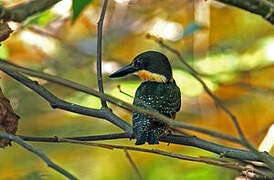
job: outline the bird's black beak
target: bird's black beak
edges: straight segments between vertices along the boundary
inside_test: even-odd
[[[133,67],[131,64],[127,64],[129,65],[125,66],[117,71],[113,73],[109,76],[111,78],[122,77],[128,74],[136,72],[138,69]]]

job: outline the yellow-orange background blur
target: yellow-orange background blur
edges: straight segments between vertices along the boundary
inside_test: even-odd
[[[183,66],[176,56],[144,36],[149,33],[164,39],[169,45],[177,49],[194,68],[201,73],[202,77],[210,88],[229,108],[237,117],[242,128],[249,141],[257,147],[267,148],[273,139],[264,146],[260,146],[265,136],[274,137],[274,132],[268,130],[274,122],[274,83],[273,79],[274,71],[274,29],[272,25],[257,15],[213,1],[168,0],[164,1],[150,0],[117,0],[109,2],[104,25],[103,48],[103,80],[106,93],[132,103],[132,99],[118,92],[117,85],[121,85],[122,90],[133,95],[141,81],[135,76],[130,76],[123,79],[114,80],[107,78],[110,73],[128,63],[139,53],[148,50],[156,50],[162,52],[168,56],[172,65],[174,77],[182,92],[182,109],[177,115],[176,120],[236,136],[238,136],[231,120],[221,109],[217,107],[210,97],[204,93],[201,85],[185,71]],[[72,25],[71,20],[71,0],[64,0],[51,9],[33,17],[21,24],[11,22],[9,26],[15,30],[11,37],[3,43],[0,49],[0,57],[20,65],[66,78],[97,89],[96,72],[96,28],[101,9],[102,1],[94,1],[88,6]],[[123,132],[118,128],[106,121],[50,108],[47,102],[30,90],[1,72],[1,87],[6,95],[10,100],[16,113],[21,117],[17,134],[29,136],[79,136],[94,135]],[[49,156],[53,161],[81,179],[94,179],[98,180],[113,179],[137,179],[133,169],[125,155],[124,151],[103,149],[78,145],[42,143],[31,143]],[[199,179],[233,179],[237,176],[237,172],[217,167],[138,152],[129,152],[145,179],[182,179],[186,180]],[[0,180],[30,179],[64,179],[61,175],[49,168],[38,158],[13,142],[13,146],[0,151]],[[93,108],[100,108],[100,102],[98,98],[71,90],[48,82],[36,79],[55,95],[70,102]],[[216,155],[199,149],[185,146],[161,144],[153,146],[146,145],[142,147],[157,149],[194,156],[205,156],[216,157]],[[109,104],[113,111],[123,119],[131,123],[131,113]],[[240,147],[240,146],[195,133],[199,137],[229,146]],[[134,145],[134,140],[109,140],[107,143],[129,145]],[[23,1],[17,0],[1,1],[6,6],[13,6]],[[269,146],[268,151],[274,153]]]

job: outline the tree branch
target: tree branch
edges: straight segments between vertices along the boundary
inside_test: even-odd
[[[97,31],[97,76],[99,91],[100,93],[104,93],[102,77],[102,42],[103,24],[106,11],[108,2],[108,0],[104,0],[104,1],[101,13],[100,18],[98,22]],[[105,108],[107,108],[107,104],[103,97],[100,97],[103,110]]]
[[[273,0],[270,1],[266,0],[215,0],[229,5],[230,5],[243,9],[250,12],[261,16],[272,24],[274,24],[274,7]]]
[[[6,138],[10,140],[15,142],[31,152],[37,155],[38,156],[51,168],[62,174],[68,178],[72,180],[76,180],[78,179],[71,174],[53,162],[42,152],[38,149],[24,142],[20,137],[0,131],[0,137],[2,138]]]
[[[6,21],[12,21],[21,22],[28,18],[28,17],[40,12],[42,12],[48,9],[58,2],[60,2],[60,0],[42,0],[44,1],[38,0],[33,0],[28,2],[27,2],[12,8],[4,8],[4,7],[0,5],[0,19],[3,18],[5,22]]]

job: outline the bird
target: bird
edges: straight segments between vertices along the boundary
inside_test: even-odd
[[[163,54],[159,52],[155,51],[146,51],[141,53],[134,58],[131,63],[127,65],[116,71],[109,76],[111,78],[116,78],[125,76],[129,74],[137,73],[140,78],[141,78],[142,82],[136,90],[134,98],[133,105],[149,110],[153,110],[157,112],[170,118],[175,119],[176,113],[180,110],[181,106],[181,93],[179,88],[173,78],[171,65],[167,57]],[[141,145],[146,143],[151,144],[159,144],[159,138],[168,132],[169,126],[165,123],[154,118],[136,111],[133,111],[132,120],[133,136],[136,140],[135,145]]]

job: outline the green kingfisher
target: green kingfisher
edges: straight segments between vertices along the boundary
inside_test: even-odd
[[[180,90],[176,84],[173,78],[172,73],[172,69],[168,59],[165,55],[156,51],[146,51],[136,56],[132,62],[126,66],[122,68],[110,75],[111,78],[121,77],[131,73],[137,72],[142,81],[141,85],[137,89],[135,95],[133,105],[149,110],[152,109],[170,118],[175,119],[176,113],[180,110],[181,104],[181,95]],[[138,112],[133,111],[133,115],[132,119],[133,123],[133,136],[136,140],[136,145],[141,145],[147,142],[150,144],[159,144],[159,137],[166,133],[168,129],[168,125],[163,122],[158,121],[154,118],[150,116],[144,115]]]

